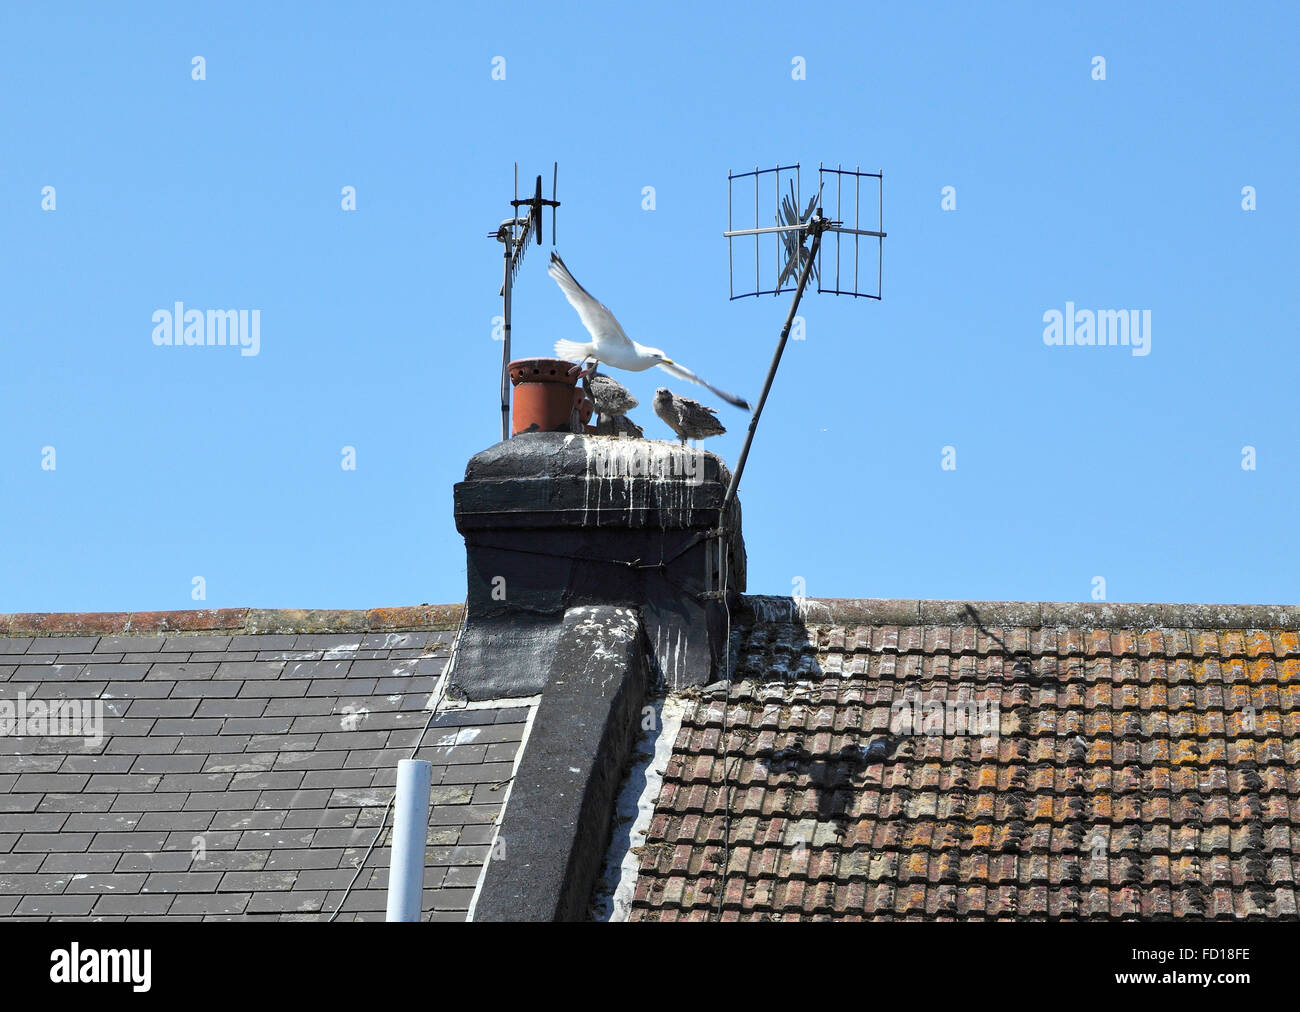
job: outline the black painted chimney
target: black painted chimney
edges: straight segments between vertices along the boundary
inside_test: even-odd
[[[455,520],[467,547],[468,613],[453,689],[471,699],[532,695],[545,687],[567,610],[583,605],[631,608],[639,617],[652,676],[671,688],[706,684],[721,678],[726,621],[722,587],[732,602],[745,588],[745,557],[738,502],[733,502],[725,519],[718,515],[731,474],[714,454],[660,441],[553,433],[525,433],[474,455],[454,493]],[[728,568],[724,582],[719,557]]]

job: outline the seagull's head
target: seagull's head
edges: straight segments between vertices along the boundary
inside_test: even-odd
[[[662,363],[671,364],[675,364],[661,349],[645,347],[644,352],[656,365]]]

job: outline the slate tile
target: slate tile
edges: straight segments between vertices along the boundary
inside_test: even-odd
[[[201,718],[216,718],[259,717],[267,707],[267,701],[263,699],[243,699],[235,698],[209,699],[205,698],[198,703],[194,716]]]
[[[97,898],[93,895],[60,895],[56,896],[26,896],[18,903],[13,916],[48,915],[67,915],[80,918],[88,915]]]
[[[220,733],[225,722],[219,718],[160,718],[154,726],[154,733],[161,735],[216,735]]]
[[[147,893],[209,893],[215,891],[224,873],[217,871],[205,871],[188,870],[180,872],[149,872],[139,891]]]
[[[38,806],[38,812],[94,813],[107,812],[111,806],[111,799],[104,795],[62,794],[49,793],[43,796]]]
[[[22,773],[17,778],[16,784],[10,789],[17,793],[55,791],[63,792],[80,791],[90,779],[89,774]]]
[[[129,773],[96,773],[90,776],[84,788],[88,792],[103,792],[115,794],[134,793],[151,793],[156,791],[162,779],[161,775]]]
[[[177,812],[182,810],[189,795],[183,792],[170,792],[166,793],[135,793],[118,795],[113,799],[111,811],[118,812]]]
[[[283,734],[289,732],[293,719],[287,716],[275,717],[236,717],[227,719],[222,730],[222,734],[235,734],[266,735]]]
[[[58,699],[93,700],[101,697],[108,684],[106,681],[93,682],[85,681],[75,681],[71,682],[42,682],[28,688],[25,694],[28,699]],[[11,683],[16,685],[21,683]]]
[[[239,696],[244,685],[254,683],[197,681],[180,681],[170,684],[174,685],[169,694],[171,698],[198,698],[201,704],[204,700],[230,699]],[[208,715],[196,713],[197,717]]]
[[[346,690],[339,690],[332,686],[329,679],[312,680],[308,685],[305,695],[309,697],[322,696],[337,696],[345,693],[351,695],[368,695],[374,693],[377,682],[376,678],[349,678],[346,683],[348,687]]]
[[[229,648],[232,637],[223,635],[204,635],[183,634],[167,636],[162,647],[163,652],[182,651],[188,652],[205,651],[212,651],[216,652],[225,651]]]
[[[217,662],[198,662],[186,660],[184,661],[159,661],[151,664],[147,677],[149,681],[185,682],[204,681],[212,679],[217,669]]]
[[[164,756],[142,756],[134,760],[129,767],[131,774],[144,774],[193,773],[201,772],[208,757],[203,755],[166,755]]]
[[[318,789],[310,790],[298,789],[296,790],[266,790],[262,792],[256,804],[257,808],[285,809],[304,808],[321,808],[327,804],[330,794],[329,789]]]
[[[111,635],[100,638],[94,648],[94,652],[102,652],[109,653],[130,651],[135,652],[158,652],[162,647],[165,639],[161,636]]]
[[[202,859],[196,861],[196,866],[200,866],[205,870],[228,872],[229,871],[258,871],[263,870],[270,852],[263,850],[226,850],[224,851],[208,851]]]
[[[212,828],[216,830],[260,830],[279,829],[284,823],[287,812],[276,810],[248,811],[241,810],[215,812],[212,821]]]
[[[126,715],[134,718],[155,717],[174,717],[187,718],[193,716],[200,700],[192,699],[160,698],[162,699],[136,699],[131,703]]]
[[[74,755],[66,756],[59,767],[60,773],[125,773],[131,770],[140,760],[135,757],[126,755]]]
[[[219,892],[237,892],[250,891],[254,892],[285,891],[292,889],[297,875],[296,869],[287,871],[226,872],[219,887]]]
[[[321,890],[340,890],[326,908],[331,912],[336,907],[344,889],[348,886],[355,874],[355,869],[346,868],[335,870],[302,870],[297,874],[294,893]]]
[[[135,664],[116,663],[118,664],[91,663],[86,665],[79,676],[80,680],[94,681],[99,680],[117,682],[130,682],[142,680],[150,669],[150,665],[145,663]]]
[[[321,911],[327,894],[325,891],[306,891],[296,888],[290,893],[258,893],[252,896],[247,908],[248,913],[275,913],[286,912],[313,913]]]
[[[21,682],[77,681],[87,669],[87,666],[78,664],[54,664],[52,657],[49,663],[39,665],[28,663],[18,665],[11,680]],[[103,675],[87,675],[88,679],[103,679]],[[25,660],[35,660],[35,658],[25,658]]]
[[[109,873],[82,873],[74,875],[64,890],[64,895],[80,894],[114,893],[123,895],[137,893],[148,877],[143,873],[125,874]]]
[[[250,893],[222,893],[210,895],[198,894],[180,895],[176,897],[169,912],[171,914],[200,913],[205,914],[238,914],[244,911],[251,897]]]
[[[494,822],[475,825],[468,825],[461,828],[457,840],[458,844],[469,846],[492,844],[496,836],[497,826]]]
[[[263,771],[269,770],[275,762],[277,753],[269,751],[224,754],[226,753],[211,754],[203,757],[203,773],[237,773]]]
[[[306,869],[321,870],[339,868],[344,852],[343,848],[315,848],[298,850],[281,850],[270,853],[266,863],[266,871],[302,870]]]
[[[235,775],[228,772],[209,772],[205,773],[169,773],[163,775],[157,789],[162,792],[187,792],[196,791],[200,792],[223,791],[231,785]]]
[[[511,741],[487,745],[485,757],[483,761],[490,762],[514,761],[519,746]]]
[[[387,744],[390,732],[386,730],[374,731],[356,730],[320,734],[317,748],[325,750],[383,749]]]
[[[106,751],[111,754],[151,755],[170,754],[176,751],[181,742],[181,736],[152,736],[146,737],[116,737],[108,741]]]
[[[261,746],[256,745],[254,736],[234,734],[222,734],[220,735],[189,735],[183,736],[175,751],[179,753],[216,753],[246,751],[252,744],[255,749]]]
[[[232,650],[250,650],[259,651],[292,649],[297,636],[292,634],[240,634],[233,637],[230,645]]]
[[[19,853],[0,854],[0,875],[9,874],[34,874],[39,871],[47,855],[39,852]],[[55,867],[46,870],[51,873],[66,870]],[[64,855],[48,855],[52,857]]]
[[[359,660],[354,662],[348,673],[349,678],[378,677],[403,677],[415,673],[416,661],[410,660]]]
[[[442,888],[434,891],[432,895],[432,905],[434,910],[457,911],[467,911],[473,895],[473,888]]]
[[[196,846],[195,835],[202,836],[202,843],[208,854],[210,861],[212,851],[231,850],[239,845],[242,834],[236,831],[218,831],[211,828],[199,834],[188,831],[172,832],[168,834],[161,849],[169,850],[193,851]]]
[[[69,873],[56,875],[26,874],[0,874],[0,895],[13,896],[38,895],[56,895],[62,892],[71,877]]]
[[[265,704],[265,716],[300,716],[304,715],[319,716],[329,715],[333,712],[334,701],[326,697],[286,697],[267,700]]]
[[[33,852],[49,853],[54,851],[67,852],[78,852],[86,850],[95,834],[66,832],[52,833],[29,832],[23,834],[13,847],[14,853]]]
[[[437,682],[437,677],[430,675],[414,675],[397,678],[383,677],[377,679],[374,690],[375,694],[384,695],[396,693],[423,694],[426,700],[435,689]]]
[[[325,747],[320,740],[320,736],[316,734],[261,734],[250,736],[249,746],[252,750],[285,752],[302,751],[309,751]]]
[[[243,681],[278,678],[285,667],[285,662],[273,661],[253,661],[233,662],[227,660],[220,662],[214,677],[217,680],[236,680]]]
[[[170,852],[130,853],[121,855],[116,868],[121,872],[171,872],[175,873],[188,871],[194,862],[189,852],[173,851]],[[124,910],[121,912],[136,912],[133,910]],[[118,855],[112,855],[116,860]]]
[[[274,851],[284,849],[304,848],[312,845],[313,830],[272,830],[270,831],[250,831],[242,833],[239,840],[238,849],[264,849]]]
[[[247,681],[239,684],[238,697],[243,698],[267,698],[302,697],[313,683],[306,680],[298,681],[286,681],[281,679],[273,681]],[[232,685],[236,683],[221,683]]]
[[[175,897],[169,894],[157,895],[140,894],[136,895],[121,895],[103,894],[96,897],[93,912],[97,915],[111,916],[116,915],[137,915],[143,917],[159,917],[168,913]]]
[[[58,636],[54,637],[42,637],[39,641],[42,647],[41,652],[68,653],[88,653],[94,650],[100,639],[98,636]],[[33,648],[29,648],[28,653],[35,652]]]
[[[282,828],[289,829],[343,828],[353,826],[356,820],[357,809],[301,809],[286,812]]]
[[[326,792],[328,807],[336,807],[351,808],[373,806],[387,806],[393,795],[393,790],[389,788],[341,788]]]
[[[451,767],[445,770],[441,780],[442,784],[487,783],[497,783],[508,780],[512,776],[513,764],[508,762],[474,764]],[[422,749],[419,758],[430,758],[424,754],[426,750]]]
[[[97,832],[88,850],[94,851],[137,852],[156,851],[162,849],[167,837],[165,833],[157,832],[125,831],[121,832]]]
[[[202,833],[211,828],[221,828],[212,825],[214,820],[213,813],[205,811],[152,811],[141,813],[138,829],[144,831],[153,831]]]
[[[63,827],[66,831],[99,833],[108,832],[127,832],[137,827],[142,813],[126,813],[98,812],[96,813],[73,813],[68,815]]]
[[[464,825],[476,823],[489,823],[495,820],[499,812],[499,805],[452,805],[433,808],[430,813],[430,823],[435,826],[456,825]]]
[[[346,684],[345,678],[353,662],[350,658],[341,660],[325,660],[288,662],[283,669],[283,678],[290,679],[324,680],[332,684],[337,682],[339,689],[328,694],[337,694]]]
[[[253,809],[259,796],[259,791],[247,791],[225,790],[221,791],[190,793],[182,805],[186,811],[224,811]]]
[[[376,832],[374,828],[365,829],[355,828],[328,828],[306,833],[306,843],[300,843],[299,846],[326,847],[368,847],[375,838]]]
[[[176,683],[168,681],[145,681],[135,682],[109,681],[100,692],[100,698],[119,700],[154,699],[165,699],[173,692]],[[88,683],[87,686],[100,683]]]
[[[241,772],[235,774],[229,785],[232,789],[268,791],[285,790],[296,790],[302,785],[305,774],[301,771],[289,770],[285,771],[263,771]]]
[[[59,813],[0,813],[0,833],[21,835],[25,833],[36,832],[56,833],[68,818],[67,814]]]
[[[367,788],[371,786],[375,772],[373,768],[345,770],[336,769],[322,770],[311,770],[305,773],[300,785],[305,789],[328,789],[332,791],[338,788]]]

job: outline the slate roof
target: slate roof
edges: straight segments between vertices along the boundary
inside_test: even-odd
[[[1296,919],[1300,802],[1300,611],[1289,609],[1146,606],[963,605],[919,602],[753,601],[736,618],[737,663],[729,700],[722,688],[690,694],[644,841],[630,915],[633,920],[725,919]],[[996,705],[995,737],[952,733],[967,709],[924,708],[933,700]],[[921,717],[940,713],[922,734],[904,733],[919,700]],[[730,862],[723,877],[725,839],[730,840]]]
[[[374,835],[395,783],[396,763],[407,756],[428,719],[430,697],[447,660],[458,609],[417,608],[357,612],[212,611],[134,615],[0,615],[0,700],[101,700],[105,706],[103,741],[0,735],[0,919],[322,919],[334,911]],[[418,754],[435,762],[424,918],[464,920],[530,711],[517,702],[440,711]],[[386,837],[372,855],[338,919],[383,919],[388,854]]]

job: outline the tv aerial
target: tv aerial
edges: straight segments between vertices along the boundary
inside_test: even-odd
[[[556,227],[555,210],[560,204],[555,198],[558,175],[558,163],[553,163],[552,195],[550,199],[543,198],[542,175],[537,175],[533,197],[519,198],[519,173],[517,161],[514,166],[514,197],[510,202],[514,212],[513,216],[502,221],[495,231],[487,235],[504,244],[504,278],[500,293],[503,300],[503,348],[500,383],[502,440],[509,439],[510,385],[508,365],[511,359],[512,295],[513,281],[532,238],[540,246],[543,242],[543,207],[550,207],[552,211],[552,247],[555,242]]]
[[[793,296],[762,391],[751,417],[748,432],[722,504],[722,516],[736,494],[760,416],[774,380],[795,316],[811,276],[819,293],[881,300],[883,248],[883,173],[819,166],[817,191],[804,203],[799,163],[728,174],[728,255],[730,300],[793,291]],[[744,180],[752,181],[752,226],[736,228],[738,195],[743,202],[742,217],[750,212],[749,186]],[[875,272],[861,270],[864,247],[868,258],[875,252]],[[828,218],[823,210],[834,195],[834,215]],[[749,285],[748,257],[753,256],[753,285]],[[766,204],[771,225],[761,215]]]

